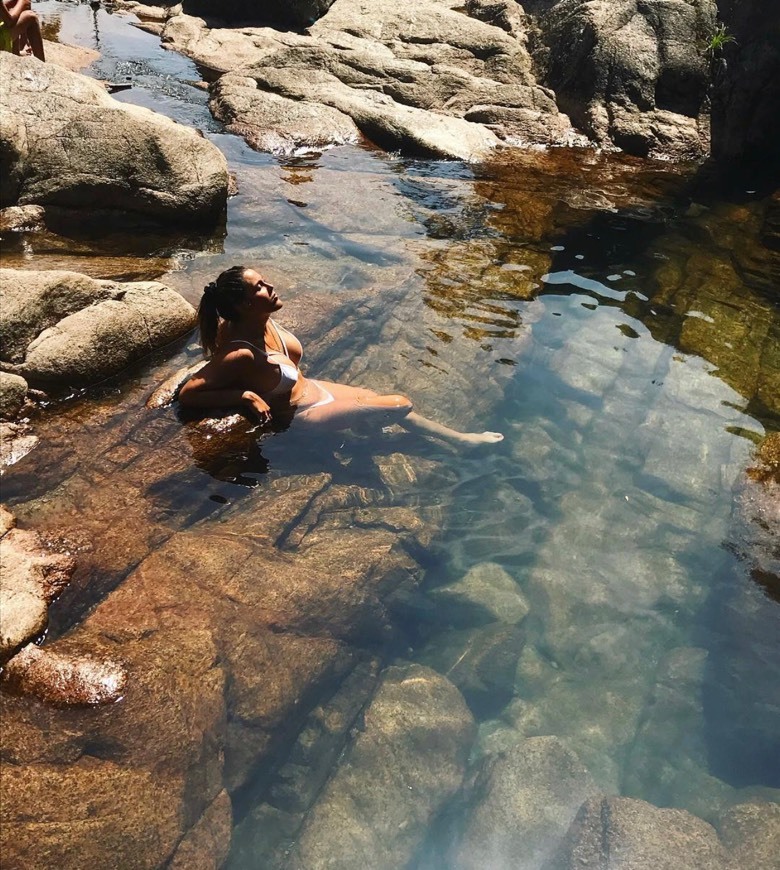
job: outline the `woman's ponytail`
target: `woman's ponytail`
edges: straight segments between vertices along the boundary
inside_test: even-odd
[[[221,272],[216,281],[210,282],[204,289],[197,313],[201,343],[207,356],[216,352],[220,318],[231,320],[236,318],[239,305],[246,290],[243,276],[249,267],[238,265]]]
[[[197,313],[201,342],[205,353],[208,357],[215,352],[218,332],[219,319],[218,300],[217,302],[218,288],[216,282],[210,282],[204,289]]]

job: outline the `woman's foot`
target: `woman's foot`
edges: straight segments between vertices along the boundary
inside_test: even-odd
[[[471,446],[496,444],[500,442],[504,439],[504,435],[497,432],[486,431],[481,433],[459,433],[459,437],[456,442]]]

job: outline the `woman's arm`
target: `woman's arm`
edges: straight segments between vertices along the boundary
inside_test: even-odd
[[[263,422],[270,420],[270,406],[255,392],[234,384],[247,383],[254,361],[250,351],[240,350],[227,357],[217,365],[211,363],[188,379],[179,390],[178,401],[183,407],[199,409],[228,408],[235,408],[239,407],[252,412]]]

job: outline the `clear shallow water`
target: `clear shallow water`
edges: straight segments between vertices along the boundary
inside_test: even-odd
[[[410,506],[440,527],[439,538],[420,557],[426,568],[424,596],[401,610],[412,656],[461,680],[460,654],[485,629],[450,610],[436,591],[489,562],[506,572],[529,609],[522,655],[468,696],[481,725],[475,758],[537,734],[558,734],[578,753],[603,788],[713,817],[721,806],[750,794],[737,789],[780,787],[776,721],[766,707],[780,671],[776,645],[779,613],[730,551],[733,488],[757,438],[780,420],[779,312],[766,293],[775,266],[759,244],[763,195],[693,187],[693,171],[592,154],[509,154],[484,167],[404,160],[365,148],[345,148],[279,161],[222,132],[209,116],[203,91],[182,83],[199,78],[194,66],[112,15],[62,3],[40,3],[43,13],[60,16],[61,39],[100,47],[105,54],[92,72],[112,82],[131,75],[133,88],[118,95],[200,127],[226,154],[240,191],[229,203],[226,230],[205,248],[161,242],[171,270],[165,278],[195,303],[204,283],[233,262],[261,263],[286,294],[285,316],[301,326],[310,373],[411,395],[422,412],[460,426],[502,430],[507,439],[495,453],[465,458],[401,441],[430,472],[423,477],[395,462],[390,473],[376,470],[373,447],[355,439],[324,447],[298,444],[291,432],[264,440],[259,455],[203,456],[192,443],[171,469],[135,419],[152,385],[195,352],[184,348],[173,360],[147,364],[130,382],[89,397],[40,424],[41,447],[6,475],[5,494],[24,519],[43,528],[76,523],[86,540],[118,517],[139,527],[137,552],[86,552],[84,577],[109,573],[100,585],[77,584],[58,604],[53,631],[63,631],[168,533],[197,521],[230,523],[233,515],[264,508],[280,481],[299,486],[300,475],[326,469],[368,503]],[[122,483],[102,460],[122,450],[133,457]],[[754,684],[734,678],[738,674],[760,665]]]

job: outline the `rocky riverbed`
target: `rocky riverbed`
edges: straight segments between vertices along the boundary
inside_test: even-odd
[[[707,145],[709,59],[698,41],[715,20],[713,3],[484,3],[361,3],[221,4],[192,0],[181,7],[134,7],[150,37],[121,16],[63,3],[39,3],[48,34],[80,44],[61,51],[73,67],[100,48],[93,76],[134,85],[113,100],[95,80],[30,60],[0,57],[16,87],[2,92],[11,113],[1,160],[13,183],[4,203],[0,383],[3,447],[0,761],[3,767],[2,862],[10,867],[451,868],[773,868],[778,850],[777,453],[780,375],[777,311],[777,195],[765,184],[721,183],[687,163],[655,163],[646,156],[701,157]],[[361,432],[311,443],[291,432],[261,433],[240,418],[188,421],[170,404],[171,385],[200,358],[191,331],[200,286],[234,260],[266,263],[285,294],[284,322],[304,340],[308,371],[385,390],[407,389],[422,411],[468,429],[487,422],[507,435],[499,452],[464,457],[389,431],[378,443]],[[510,150],[506,146],[587,143],[607,150]]]

